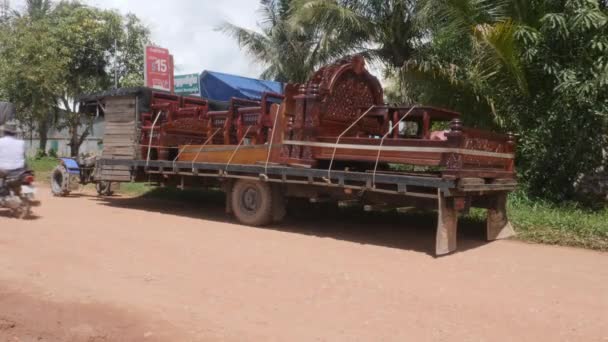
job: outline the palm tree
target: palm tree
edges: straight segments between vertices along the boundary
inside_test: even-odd
[[[50,0],[26,0],[26,9],[25,14],[33,20],[37,20],[44,17],[48,15],[52,8],[52,4]]]
[[[289,20],[293,0],[262,0],[259,12],[261,19],[259,26],[260,31],[249,30],[229,23],[222,24],[219,29],[237,40],[238,44],[245,49],[258,61],[264,64],[266,68],[261,77],[265,79],[272,79],[282,82],[305,82],[317,67],[344,53],[343,44],[331,44],[328,38],[323,36],[317,28],[309,25],[293,26]]]
[[[490,80],[498,83],[509,82],[514,83],[523,94],[527,93],[527,82],[521,61],[522,52],[518,43],[517,35],[533,32],[530,25],[538,20],[534,15],[528,1],[516,0],[443,0],[439,1],[425,0],[422,2],[421,18],[430,24],[435,42],[440,39],[451,44],[457,43],[455,49],[463,48],[465,52],[466,67],[470,70],[468,74],[475,77],[474,83],[478,85]],[[451,69],[454,65],[463,64],[455,58],[446,59],[451,62]],[[440,48],[450,51],[445,45]]]
[[[296,0],[291,21],[298,24],[313,25],[322,29],[325,35],[330,36],[334,42],[339,42],[351,50],[362,54],[373,60],[380,62],[390,70],[401,68],[415,53],[424,40],[424,33],[416,23],[415,19],[417,10],[416,1],[411,0]]]

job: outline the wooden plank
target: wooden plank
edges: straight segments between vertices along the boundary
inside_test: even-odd
[[[108,140],[104,141],[104,147],[108,147],[108,148],[112,147],[117,148],[126,148],[132,150],[134,141],[130,139],[126,141],[118,140]]]
[[[103,176],[113,176],[126,177],[130,177],[132,173],[128,172],[112,171],[102,171],[101,174]]]
[[[105,156],[107,155],[114,156],[128,156],[132,157],[132,152],[134,151],[121,150],[115,151],[111,150],[113,151],[106,151],[102,154]]]
[[[104,140],[113,139],[120,139],[122,138],[133,139],[135,135],[135,132],[133,131],[129,132],[121,133],[115,133],[115,132],[104,135]]]
[[[118,115],[114,116],[114,115],[107,116],[107,118],[108,122],[117,123],[130,123],[134,124],[135,113],[131,113],[130,115]]]
[[[122,142],[126,144],[132,144],[133,142],[133,137],[129,136],[110,136],[106,139],[104,139],[104,142],[109,142],[118,143]]]
[[[108,146],[106,150],[104,151],[109,152],[115,153],[118,152],[133,152],[134,150],[132,146],[126,146],[123,144],[119,145],[117,145],[111,146],[113,145]]]
[[[104,142],[104,149],[107,151],[120,150],[129,151],[133,151],[133,141],[125,142],[113,142],[109,141],[111,142]]]
[[[134,131],[135,131],[135,127],[133,125],[129,124],[130,125],[106,125],[105,132],[109,134],[123,131],[121,132],[126,132],[130,133]]]
[[[103,171],[126,171],[130,172],[131,168],[129,166],[115,165],[103,165],[101,169]]]
[[[102,181],[122,182],[131,182],[132,177],[118,176],[112,176],[102,175],[98,178]]]
[[[131,135],[121,135],[115,134],[117,135],[108,135],[106,139],[103,140],[120,141],[122,140],[127,141],[131,141],[133,140],[133,136]]]
[[[244,165],[255,164],[259,162],[267,160],[268,152],[268,146],[264,145],[252,146],[245,146],[235,152],[237,146],[223,145],[206,145],[201,151],[201,146],[189,145],[180,156],[178,161],[186,162],[197,161],[195,162],[216,163],[228,163],[232,157],[231,163]],[[180,146],[180,151],[184,149],[184,146]],[[209,150],[210,149],[219,149],[215,151]]]
[[[135,157],[131,154],[124,153],[118,154],[119,153],[116,153],[112,154],[107,154],[101,155],[105,158],[103,159],[111,159],[126,160],[130,160],[134,158]]]
[[[111,148],[104,152],[106,152],[106,154],[131,154],[134,152],[133,149],[123,148]]]
[[[106,172],[102,171],[101,174],[101,176],[114,177],[131,177],[131,173],[129,172],[119,172],[115,171],[111,172]]]

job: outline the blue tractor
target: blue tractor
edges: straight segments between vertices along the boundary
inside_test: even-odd
[[[61,197],[68,196],[72,191],[76,191],[80,187],[88,184],[95,183],[97,192],[100,196],[111,196],[114,192],[112,188],[113,186],[112,182],[95,181],[95,173],[96,157],[83,157],[78,159],[70,158],[60,158],[60,163],[53,171],[51,175],[51,188],[53,195]]]

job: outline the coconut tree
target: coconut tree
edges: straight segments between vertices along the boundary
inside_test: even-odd
[[[510,0],[499,1],[479,0],[427,0],[422,3],[421,13],[429,25],[430,42],[420,54],[403,69],[401,81],[404,87],[425,102],[452,107],[464,111],[469,125],[492,125],[495,129],[519,133],[519,169],[530,193],[559,200],[572,198],[574,185],[577,178],[602,164],[602,148],[607,142],[608,80],[608,14],[598,0],[534,1]],[[551,177],[547,177],[547,166],[552,166]]]
[[[363,1],[345,0],[295,0],[293,7],[292,23],[303,25],[312,25],[321,29],[324,35],[331,37],[332,41],[348,48],[348,51],[355,51],[381,63],[390,70],[402,67],[414,54],[424,40],[424,33],[416,23],[417,6],[415,0],[367,0]]]
[[[222,24],[219,29],[235,39],[240,46],[266,67],[261,77],[265,79],[272,79],[283,82],[305,82],[313,71],[320,65],[345,52],[344,44],[336,44],[332,42],[317,28],[311,25],[292,25],[289,19],[293,1],[289,0],[261,0],[259,12],[260,20],[258,30],[246,29],[227,22]]]

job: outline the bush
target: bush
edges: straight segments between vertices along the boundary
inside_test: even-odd
[[[46,157],[47,157],[47,155],[46,151],[42,149],[38,149],[35,156],[35,159],[42,159]]]

